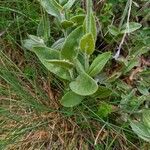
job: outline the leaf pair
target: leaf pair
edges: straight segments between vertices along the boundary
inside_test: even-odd
[[[65,5],[63,6],[62,6],[55,0],[39,0],[41,5],[42,5],[42,6],[47,12],[49,14],[53,16],[54,16],[60,20],[62,20],[64,16],[63,13],[64,10],[68,10],[72,7],[76,0],[68,0],[68,2],[65,0],[60,0],[60,3]]]
[[[107,62],[110,58],[111,57],[111,53],[109,51],[98,56],[93,62],[89,68],[88,73],[88,74],[85,72],[83,67],[79,61],[77,59],[75,62],[76,65],[75,65],[79,73],[80,73],[78,77],[73,81],[69,84],[71,91],[66,94],[63,97],[61,101],[61,104],[66,107],[72,107],[77,105],[86,97],[84,96],[88,96],[93,95],[95,97],[97,94],[95,95],[92,94],[96,93],[98,91],[98,87],[97,82],[90,76],[94,76],[98,74],[103,68]],[[111,92],[111,91],[107,89],[104,89],[100,88],[98,94],[100,94],[100,93],[105,91],[105,93],[109,94],[107,95],[104,94],[102,97],[110,96],[108,95],[112,93]]]
[[[64,60],[60,60],[60,52],[47,47],[46,46],[43,41],[43,40],[38,37],[30,35],[28,39],[24,41],[24,47],[34,52],[45,67],[51,72],[55,74],[61,78],[66,80],[70,80],[70,75],[68,69],[72,68],[73,66],[73,64],[69,62]]]
[[[74,92],[80,95],[81,95],[85,96],[94,94],[97,91],[98,87],[98,86],[96,82],[92,77],[96,76],[99,72],[100,73],[110,58],[111,57],[111,53],[110,52],[106,52],[102,54],[96,57],[96,58],[90,66],[88,70],[88,74],[84,72],[82,68],[80,66],[81,70],[80,68],[81,73],[80,74],[76,79],[76,80],[70,83],[70,89]]]
[[[84,72],[85,73],[81,73],[75,80],[76,81],[73,81],[69,84],[71,91],[67,92],[62,98],[61,100],[61,104],[66,107],[72,107],[77,105],[81,103],[81,101],[86,97],[84,96],[91,95],[97,91],[98,87],[98,86],[95,80],[90,77],[89,75]]]

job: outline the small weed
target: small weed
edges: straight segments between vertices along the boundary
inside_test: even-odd
[[[149,6],[150,4],[148,0],[141,1],[123,0],[117,0],[99,1],[85,0],[81,1],[73,0],[44,0],[32,1],[28,0],[22,1],[18,0],[10,1],[6,0],[0,2],[0,39],[1,48],[0,53],[0,127],[0,149],[7,149],[11,150],[22,149],[26,150],[29,149],[82,149],[109,150],[113,149],[122,150],[128,149],[145,150],[149,150],[150,130],[150,105],[149,101],[150,95],[150,53]]]

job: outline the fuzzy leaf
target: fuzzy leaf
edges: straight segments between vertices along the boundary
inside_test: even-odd
[[[45,46],[43,39],[42,39],[39,37],[32,35],[28,35],[29,39],[27,39],[23,41],[23,45],[26,49],[31,50],[33,50],[31,49],[35,46]]]
[[[61,38],[57,40],[51,47],[52,49],[61,50],[65,41],[65,38]]]
[[[148,130],[148,128],[141,123],[132,121],[131,120],[130,124],[132,128],[132,129],[139,137],[148,142],[150,142],[150,130]]]
[[[144,125],[146,125],[150,130],[150,110],[144,110],[143,113],[143,119]]]
[[[65,29],[66,29],[73,26],[75,24],[71,21],[65,20],[61,22],[62,28]]]
[[[46,60],[48,63],[53,64],[60,67],[64,68],[69,69],[73,68],[73,64],[70,62],[65,60],[61,60],[54,59],[50,60]]]
[[[75,30],[71,32],[65,41],[65,42],[61,51],[61,58],[64,59],[72,60],[77,56],[78,52],[78,51],[77,49],[79,45],[79,41],[83,34],[83,30],[81,25],[80,27],[76,28]]]
[[[76,0],[68,0],[68,2],[62,7],[67,10],[68,10],[72,7]]]
[[[95,17],[93,13],[91,15],[91,28],[90,26],[91,29],[90,30],[93,35],[95,42],[97,38],[97,30]]]
[[[59,2],[61,5],[65,5],[63,4],[67,3],[68,0],[59,0]]]
[[[135,57],[136,58],[134,58],[127,62],[127,66],[125,66],[123,72],[124,74],[132,70],[135,66],[139,66],[140,64],[140,63],[139,59]]]
[[[80,59],[75,59],[74,62],[76,69],[79,74],[84,73],[85,73],[84,67],[79,60]]]
[[[118,28],[113,25],[111,25],[108,27],[108,31],[113,35],[116,36],[120,34],[120,32]]]
[[[134,22],[130,22],[129,24],[129,28],[127,28],[127,24],[123,25],[121,29],[121,33],[130,33],[135,31],[142,27],[142,25],[138,23]]]
[[[98,55],[92,63],[89,68],[88,73],[90,76],[94,76],[101,72],[104,67],[108,61],[111,57],[111,53],[109,52],[105,52],[105,53]]]
[[[85,98],[82,96],[78,95],[75,93],[71,91],[68,92],[63,96],[61,100],[61,104],[65,107],[73,107],[81,103],[81,101]]]
[[[88,16],[86,16],[85,23],[84,21],[83,28],[85,33],[92,33],[95,41],[96,41],[97,35],[97,30],[95,17],[93,13],[92,13]]]
[[[42,17],[38,26],[37,33],[38,36],[44,39],[44,41],[47,41],[50,36],[50,22],[48,16],[49,15],[46,15]]]
[[[87,33],[89,34],[84,35],[80,41],[80,47],[81,51],[86,53],[86,54],[90,55],[94,52],[95,48],[95,42],[92,34],[91,33]]]
[[[74,80],[76,81],[71,82],[70,85],[70,89],[74,92],[79,95],[85,96],[94,94],[97,90],[98,88],[98,86],[95,80],[91,78],[88,74],[84,73],[82,73]]]
[[[40,3],[42,6],[47,12],[49,14],[56,17],[60,20],[61,20],[61,12],[63,8],[60,4],[58,4],[56,0],[40,0]]]
[[[34,47],[33,50],[39,59],[46,68],[51,72],[55,74],[59,77],[63,79],[70,80],[70,75],[68,71],[68,70],[65,69],[61,67],[54,64],[48,62],[48,60],[59,59],[59,55],[60,55],[59,51],[54,50],[46,47]]]
[[[112,90],[104,86],[99,86],[97,91],[95,91],[97,92],[93,94],[92,97],[97,98],[102,98],[103,99],[108,97],[112,94]]]
[[[79,25],[83,24],[85,17],[85,15],[78,15],[74,16],[69,20],[75,23],[76,24],[81,24]]]

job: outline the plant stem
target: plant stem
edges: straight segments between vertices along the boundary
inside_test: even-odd
[[[89,33],[90,31],[91,23],[90,19],[92,11],[92,0],[86,0],[86,9],[87,13],[86,26],[86,33]]]
[[[69,71],[70,76],[73,81],[74,78],[73,69],[69,69],[68,71]]]
[[[85,53],[84,52],[85,58],[84,56],[85,62],[85,70],[87,71],[89,67],[89,56]]]
[[[92,7],[92,0],[86,0],[86,9],[87,13],[86,20],[86,33],[89,33],[91,30],[91,21]],[[89,57],[85,52],[84,54],[85,68],[86,72],[88,70],[89,66]]]

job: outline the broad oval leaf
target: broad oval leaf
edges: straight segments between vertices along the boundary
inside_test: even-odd
[[[142,27],[143,26],[139,23],[134,22],[130,22],[129,25],[129,27],[127,27],[127,22],[126,24],[122,26],[121,31],[121,33],[130,33],[135,31]]]
[[[70,62],[66,60],[61,60],[53,59],[51,60],[46,60],[47,62],[55,65],[59,67],[66,68],[66,69],[70,69],[74,67],[73,63]]]
[[[60,20],[61,20],[61,12],[63,9],[63,7],[59,4],[58,4],[56,0],[40,0],[40,3],[42,6],[47,12],[49,14],[56,17]]]
[[[65,69],[61,67],[54,64],[48,62],[48,60],[53,59],[59,59],[60,53],[61,52],[45,47],[33,47],[33,50],[39,59],[46,68],[51,72],[55,74],[59,77],[66,80],[70,80],[71,79],[68,70]]]
[[[105,53],[98,55],[92,63],[89,68],[88,73],[90,76],[94,76],[101,72],[104,67],[108,61],[111,57],[111,52],[105,52]]]
[[[81,38],[83,34],[83,30],[82,26],[79,27],[75,29],[75,30],[71,32],[65,41],[65,42],[61,51],[61,58],[64,59],[72,60],[77,56],[78,52],[78,50],[77,50],[79,45],[79,41]]]
[[[88,33],[82,37],[80,41],[80,47],[81,51],[89,55],[90,55],[94,52],[95,48],[95,43],[92,33]]]
[[[68,92],[63,96],[61,100],[61,104],[65,107],[73,107],[81,103],[81,101],[85,98],[83,96],[79,95],[78,95],[75,93],[71,91]]]
[[[86,96],[94,94],[97,90],[98,88],[98,86],[95,80],[91,78],[88,74],[84,73],[82,73],[74,80],[76,81],[71,82],[69,86],[70,86],[70,89],[74,92],[79,95]]]
[[[150,142],[150,132],[147,127],[148,126],[144,126],[144,124],[137,122],[131,121],[130,124],[132,128],[132,129],[139,137],[148,142]]]

